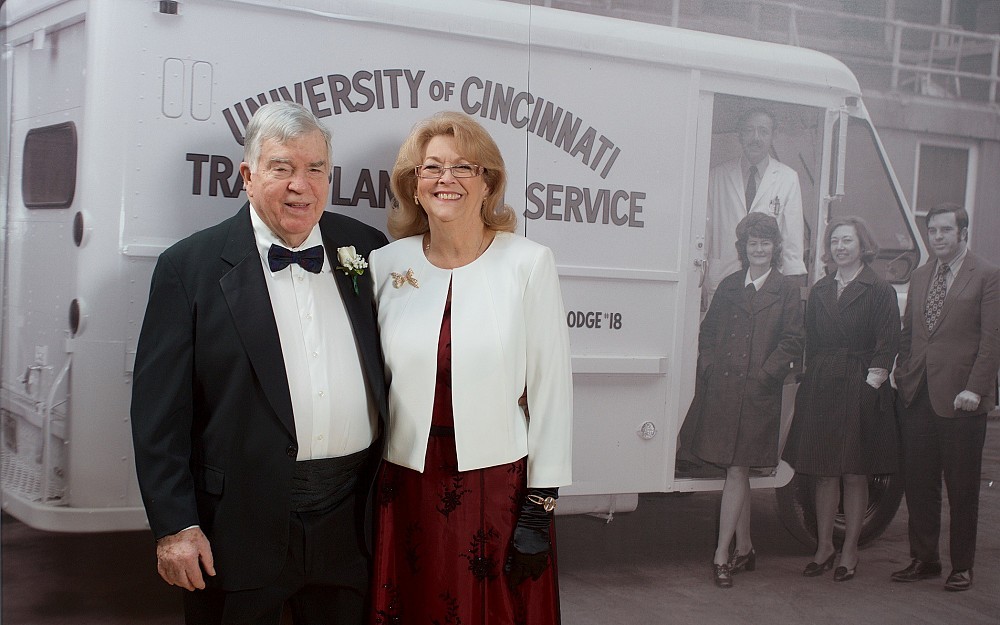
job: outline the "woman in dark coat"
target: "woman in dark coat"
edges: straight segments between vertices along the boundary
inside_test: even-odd
[[[818,281],[813,287],[807,303],[805,374],[796,396],[795,415],[782,457],[799,473],[816,476],[817,547],[814,557],[802,574],[815,577],[832,568],[836,554],[833,542],[833,527],[843,479],[843,504],[846,521],[845,537],[840,562],[833,576],[837,582],[853,578],[858,561],[858,541],[868,498],[868,475],[895,472],[897,465],[898,444],[891,386],[886,381],[897,352],[900,333],[900,320],[896,291],[869,267],[879,250],[868,227],[861,218],[847,217],[831,221],[827,230],[824,261],[835,263],[837,270]]]
[[[801,357],[802,345],[801,301],[798,287],[778,272],[781,256],[781,232],[773,216],[753,211],[738,224],[736,245],[743,269],[726,277],[719,285],[699,331],[699,351],[696,396],[685,422],[690,451],[703,460],[728,468],[721,503],[719,536],[713,568],[716,585],[730,588],[734,572],[754,569],[756,556],[750,536],[749,468],[776,466],[783,380]],[[730,557],[730,547],[735,536],[735,549]]]

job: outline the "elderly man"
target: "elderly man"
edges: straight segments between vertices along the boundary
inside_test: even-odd
[[[157,541],[158,570],[165,581],[184,589],[186,623],[278,624],[287,601],[296,624],[361,623],[368,576],[367,502],[380,452],[380,417],[386,415],[386,395],[370,281],[361,278],[368,253],[387,241],[380,232],[349,218],[325,212],[331,175],[330,134],[306,108],[284,101],[260,107],[247,127],[242,175],[248,201],[234,217],[182,240],[161,254],[153,274],[147,310],[137,348],[131,411],[138,477],[149,521]]]
[[[996,404],[995,388],[1000,358],[1000,271],[967,249],[969,218],[964,208],[950,203],[931,208],[926,218],[928,239],[934,258],[913,272],[902,327],[901,342],[894,376],[902,403],[901,422],[911,564],[890,577],[897,582],[913,582],[942,575],[938,545],[940,528],[942,474],[947,488],[950,511],[950,554],[952,570],[945,583],[946,590],[963,591],[971,588],[976,540],[981,467],[986,430],[986,415]]]
[[[712,168],[709,175],[707,244],[708,252],[708,274],[705,281],[706,305],[722,279],[740,268],[740,262],[734,245],[736,225],[750,212],[762,212],[772,216],[777,220],[783,241],[781,272],[787,276],[802,276],[795,282],[804,287],[806,270],[803,258],[804,228],[801,193],[798,174],[792,169],[770,156],[776,124],[774,115],[765,109],[753,108],[744,113],[740,118],[737,126],[743,154],[739,157],[722,163]]]

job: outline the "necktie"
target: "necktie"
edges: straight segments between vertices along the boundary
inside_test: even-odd
[[[746,299],[750,302],[752,302],[754,298],[757,291],[756,286],[752,283],[747,284],[745,288],[745,293]]]
[[[925,310],[925,319],[929,330],[933,330],[940,316],[946,294],[946,276],[949,270],[949,265],[942,263],[929,290]]]
[[[323,266],[323,248],[319,245],[301,251],[293,251],[273,243],[268,252],[268,261],[269,267],[272,272],[280,271],[290,264],[297,264],[305,270],[314,273],[319,273]]]
[[[751,165],[748,172],[748,178],[745,191],[746,212],[750,212],[751,207],[757,191],[757,183],[756,179],[757,173],[757,169],[755,165]]]

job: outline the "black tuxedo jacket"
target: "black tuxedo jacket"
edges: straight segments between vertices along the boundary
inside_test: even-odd
[[[137,347],[131,410],[138,478],[150,525],[157,538],[200,524],[211,543],[217,576],[207,581],[214,587],[233,590],[263,586],[278,575],[287,553],[291,482],[297,451],[294,417],[279,339],[249,214],[248,203],[233,217],[182,240],[162,253],[154,270],[147,309]],[[384,433],[387,410],[386,392],[372,288],[368,275],[358,278],[359,293],[355,293],[349,276],[333,271],[357,342],[364,370],[379,409]],[[338,247],[353,245],[363,257],[387,242],[382,233],[353,219],[328,212],[319,221],[328,259],[336,264]],[[361,481],[357,528],[345,528],[345,539],[367,540],[366,505],[381,448],[375,444],[369,475]]]

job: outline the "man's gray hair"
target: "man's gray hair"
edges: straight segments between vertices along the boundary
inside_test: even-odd
[[[244,145],[244,160],[249,166],[251,172],[256,172],[263,143],[272,139],[280,143],[317,131],[322,134],[327,148],[327,160],[332,169],[331,133],[305,106],[289,101],[279,101],[263,105],[255,112],[246,129]]]

